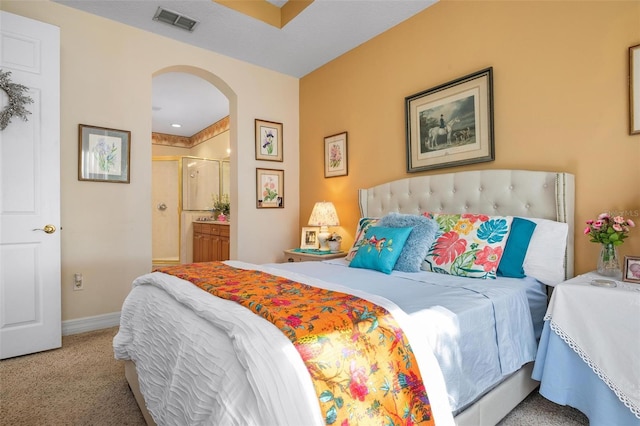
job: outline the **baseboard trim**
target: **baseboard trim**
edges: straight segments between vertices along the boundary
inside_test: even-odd
[[[62,336],[77,334],[90,331],[93,331],[120,325],[120,312],[112,312],[114,313],[105,314],[89,317],[80,318],[71,320],[62,321]]]

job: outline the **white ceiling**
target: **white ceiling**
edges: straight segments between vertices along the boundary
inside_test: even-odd
[[[209,0],[53,0],[58,3],[193,45],[266,68],[299,78],[427,8],[438,0],[315,0],[296,17],[281,29],[272,26]],[[154,77],[153,92],[153,131],[185,136],[190,136],[222,118],[228,114],[228,101],[217,89],[193,76],[176,73]],[[152,19],[159,6],[199,21],[192,33]],[[267,0],[280,8],[287,0]],[[169,126],[173,122],[178,122],[184,126],[177,130]]]
[[[229,103],[227,98],[214,86],[207,81],[191,74],[175,72],[161,74],[153,78],[152,105],[152,131],[160,133],[189,137],[225,117],[229,114]],[[181,124],[181,128],[174,128],[171,124]]]

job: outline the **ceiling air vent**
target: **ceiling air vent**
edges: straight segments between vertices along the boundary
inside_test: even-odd
[[[159,7],[158,8],[152,20],[154,20],[162,22],[167,23],[176,27],[190,31],[193,31],[194,27],[199,23],[195,20],[190,18],[173,11]]]

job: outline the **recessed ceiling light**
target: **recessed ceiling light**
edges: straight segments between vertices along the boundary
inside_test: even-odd
[[[175,128],[179,128],[182,126],[179,124],[175,123],[170,125]]]

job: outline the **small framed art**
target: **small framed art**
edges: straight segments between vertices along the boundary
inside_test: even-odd
[[[324,139],[325,147],[324,145],[325,152],[324,156],[325,170],[325,178],[329,177],[344,176],[348,174],[348,161],[347,138],[347,132],[343,132],[338,134],[326,137]]]
[[[257,168],[256,171],[256,181],[257,195],[256,200],[257,204],[257,208],[284,208],[284,170],[267,169]]]
[[[122,130],[79,124],[78,180],[89,181],[124,183],[130,183],[130,154],[131,132]]]
[[[624,260],[623,281],[630,282],[640,284],[640,257],[630,256],[625,256]]]
[[[415,94],[405,98],[407,147],[407,172],[415,172],[491,161],[495,160],[494,147],[493,95],[492,92],[492,67],[477,72]]]
[[[640,134],[640,44],[629,48],[629,117],[630,134]]]
[[[278,161],[283,162],[283,127],[282,123],[273,122],[257,119],[255,119],[255,154],[256,160]]]
[[[318,249],[319,247],[318,232],[319,234],[319,227],[302,227],[301,240],[300,249]]]

